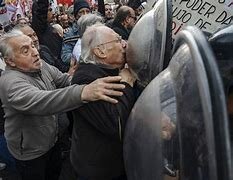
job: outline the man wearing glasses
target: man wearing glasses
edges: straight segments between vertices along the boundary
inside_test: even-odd
[[[135,101],[135,97],[133,87],[135,79],[127,69],[123,69],[126,62],[125,55],[126,42],[116,33],[111,29],[103,25],[97,25],[97,24],[88,28],[82,36],[81,53],[82,59],[83,59],[74,75],[72,82],[74,84],[86,84],[92,82],[97,78],[109,76],[122,75],[122,82],[126,87],[123,91],[124,95],[116,100],[118,100],[117,106],[101,101],[85,104],[84,106],[73,111],[74,121],[71,152],[71,162],[78,176],[78,179],[93,180],[126,180],[123,159],[123,155],[122,138],[123,138],[126,121]]]
[[[127,40],[128,40],[129,35],[135,24],[137,19],[135,15],[135,14],[134,10],[130,7],[126,6],[121,6],[117,12],[112,24],[112,29],[121,36],[122,36],[122,39]]]

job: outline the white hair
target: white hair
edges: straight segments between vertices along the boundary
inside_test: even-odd
[[[87,28],[82,37],[81,48],[81,57],[83,62],[88,63],[97,64],[99,60],[98,59],[92,52],[93,49],[98,45],[102,43],[105,38],[104,29],[102,28],[111,29],[106,26],[102,24],[96,24]],[[103,48],[106,49],[106,47],[107,46],[103,45]]]
[[[9,43],[9,41],[11,38],[20,36],[25,35],[19,30],[14,30],[10,31],[11,32],[4,34],[2,37],[1,35],[0,42],[0,51],[3,58],[8,57],[13,57],[13,50]]]
[[[102,16],[95,14],[90,14],[92,13],[88,14],[82,16],[78,19],[77,24],[79,28],[80,37],[81,36],[82,36],[86,29],[88,27],[97,23],[102,23],[103,21],[103,17],[100,17]]]

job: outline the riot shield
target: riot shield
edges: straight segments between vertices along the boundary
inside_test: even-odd
[[[233,88],[233,53],[232,49],[233,45],[233,24],[231,24],[219,30],[210,36],[212,37],[209,38],[209,42],[215,54],[220,73],[224,86],[225,95],[228,102],[227,101],[228,106],[230,106],[229,102],[231,101],[231,96]],[[220,175],[226,179],[226,175],[224,175],[229,173],[229,171],[232,172],[229,168],[224,168],[231,166],[231,162],[228,153],[225,153],[227,150],[223,148],[226,147],[223,143],[222,139],[228,139],[228,131],[223,131],[228,125],[223,122],[220,125],[218,121],[216,121],[215,129],[216,139],[216,150],[218,153],[219,169],[223,169],[220,171],[225,174],[222,175]],[[229,126],[230,134],[232,134],[233,133],[232,124],[233,126],[232,115],[233,111],[232,113],[231,107],[228,107],[228,115],[230,118],[229,122]],[[228,161],[223,163],[221,159],[223,155],[228,156],[224,158],[229,160]],[[232,139],[232,135],[231,137],[231,153],[232,151],[233,143]],[[232,178],[232,174],[230,174],[231,176],[231,180]],[[228,163],[227,167],[226,163]]]
[[[124,157],[127,176],[129,180],[166,179],[166,176],[172,176],[182,180],[215,180],[219,179],[230,180],[230,153],[226,107],[223,88],[214,56],[204,35],[196,27],[186,27],[178,36],[175,42],[174,49],[174,54],[167,68],[156,77],[152,81],[143,92],[136,103],[131,113],[126,126],[124,141]],[[220,150],[223,152],[215,152]]]
[[[127,62],[129,66],[137,76],[138,79],[141,85],[145,87],[146,85],[168,65],[170,59],[171,45],[172,41],[171,36],[171,21],[172,15],[171,17],[172,8],[171,1],[167,0],[159,0],[156,4],[153,9],[146,13],[137,23],[133,29],[130,35],[128,40],[128,44],[126,54],[127,58]]]

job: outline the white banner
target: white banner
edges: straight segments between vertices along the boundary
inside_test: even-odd
[[[4,0],[0,0],[0,23],[4,25],[7,23],[8,23],[7,10]]]
[[[6,25],[10,21],[14,21],[16,20],[16,16],[17,14],[21,14],[21,17],[24,17],[26,12],[30,11],[31,10],[32,0],[0,0],[0,23],[4,25]]]
[[[173,12],[172,14],[173,18],[172,27],[173,33],[173,37],[186,25],[194,25],[198,26],[201,30],[212,33],[221,27],[229,24],[233,22],[233,0],[173,0]]]

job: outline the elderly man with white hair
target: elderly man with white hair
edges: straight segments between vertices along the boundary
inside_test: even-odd
[[[118,103],[115,105],[102,101],[98,101],[86,104],[82,107],[78,108],[73,112],[74,118],[73,134],[72,138],[71,155],[71,161],[74,168],[80,179],[91,180],[124,180],[126,179],[123,161],[123,155],[122,138],[124,134],[124,130],[127,119],[136,99],[134,93],[133,87],[135,79],[127,69],[123,69],[126,62],[125,54],[126,42],[116,33],[111,29],[103,25],[98,24],[88,27],[82,37],[81,51],[82,61],[76,71],[72,80],[72,84],[85,84],[90,83],[102,77],[121,75],[122,77],[121,83],[125,84],[126,87],[123,91],[123,96],[117,98]]]

